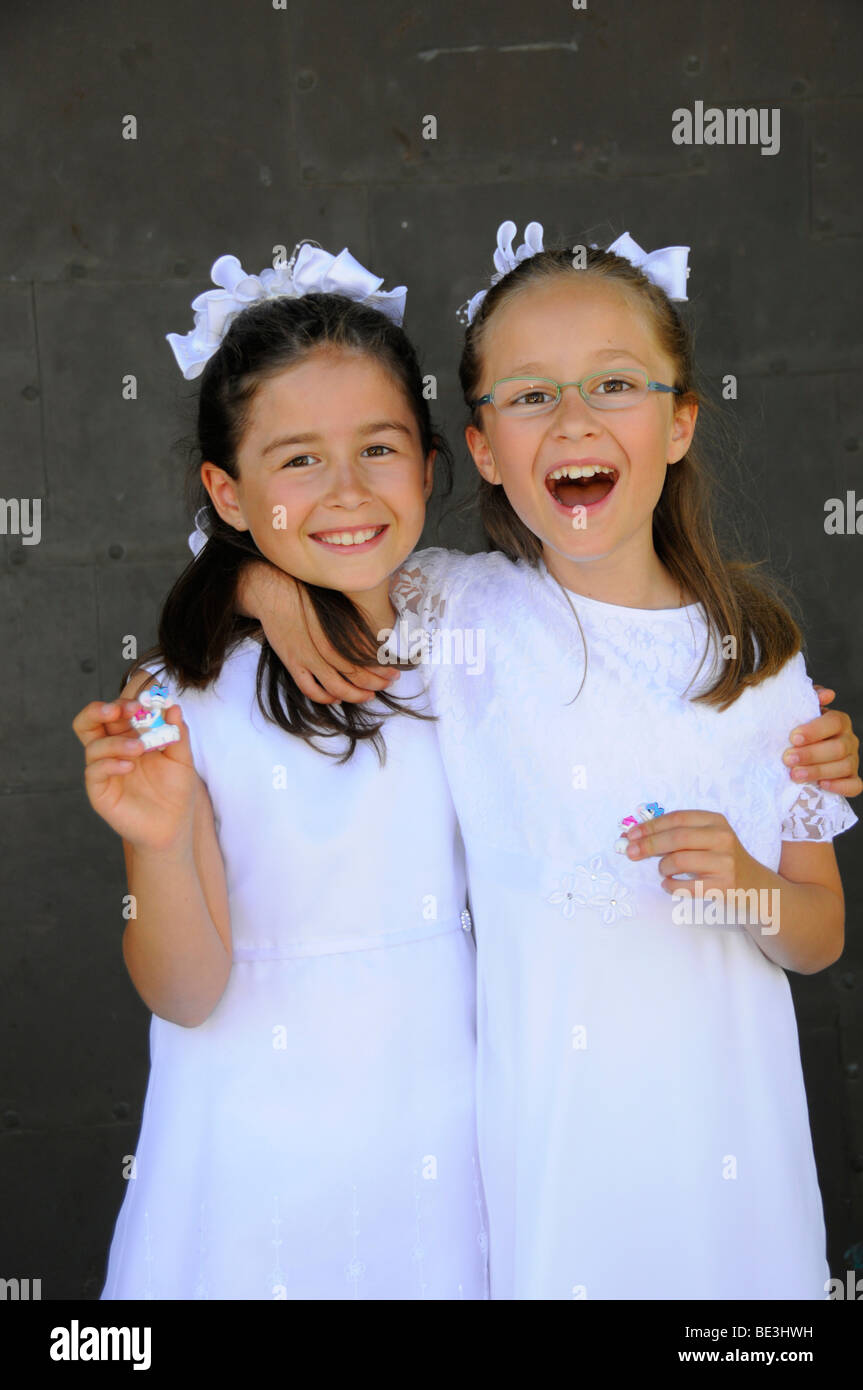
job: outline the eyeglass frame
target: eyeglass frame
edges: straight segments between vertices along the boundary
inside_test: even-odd
[[[614,375],[614,368],[601,372],[594,372],[579,381],[573,381],[560,383],[551,378],[520,376],[502,378],[494,382],[490,392],[470,403],[472,409],[491,403],[501,413],[500,408],[494,403],[494,393],[497,386],[512,381],[527,381],[539,383],[553,384],[557,389],[557,395],[553,404],[545,408],[533,412],[534,416],[552,412],[560,402],[563,389],[568,386],[577,386],[582,400],[591,408],[601,410],[631,408],[622,406],[608,407],[595,406],[586,396],[582,388],[585,382],[600,377]],[[647,390],[684,395],[682,389],[649,380],[649,372],[641,368],[630,367],[618,369],[620,372],[637,373],[645,378]]]

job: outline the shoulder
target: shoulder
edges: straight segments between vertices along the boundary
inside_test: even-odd
[[[430,547],[412,553],[393,577],[389,591],[397,609],[420,614],[424,609],[433,616],[443,617],[445,606],[466,592],[482,599],[517,575],[524,562],[512,562],[500,551],[469,553],[437,547]]]
[[[803,651],[798,651],[784,663],[780,670],[754,686],[752,690],[760,692],[761,700],[787,716],[787,727],[785,731],[789,733],[794,724],[816,717],[820,712],[820,702],[808,672]]]
[[[163,654],[158,651],[146,658],[145,665],[137,668],[127,680],[122,693],[122,698],[135,698],[152,684],[157,683],[166,689],[172,699],[199,704],[206,701],[208,696],[217,694],[225,685],[246,679],[250,670],[255,673],[260,655],[261,643],[259,638],[247,637],[237,642],[230,650],[224,660],[220,674],[204,688],[185,686],[167,662]]]
[[[157,652],[146,659],[145,664],[134,667],[131,673],[126,680],[121,693],[122,699],[135,699],[145,690],[154,684],[159,684],[168,689],[172,697],[176,697],[176,687],[161,654]]]

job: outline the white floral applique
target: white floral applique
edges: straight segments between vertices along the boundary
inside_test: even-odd
[[[599,912],[605,924],[611,925],[623,918],[630,918],[636,915],[629,890],[608,867],[602,854],[596,854],[575,867],[572,872],[562,876],[556,889],[546,899],[550,904],[560,907],[565,918],[573,918],[577,907],[589,908]]]

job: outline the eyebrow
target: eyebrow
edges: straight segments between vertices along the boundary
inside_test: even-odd
[[[641,366],[645,365],[637,356],[628,349],[618,348],[608,348],[597,351],[593,356],[599,358],[623,357]],[[542,365],[534,362],[520,364],[514,368],[512,374],[517,375],[523,372],[534,372],[541,373],[545,370]]]
[[[365,436],[386,431],[398,432],[412,438],[412,431],[401,422],[383,420],[364,424],[357,428],[357,435]],[[314,443],[320,440],[322,436],[316,432],[308,432],[272,440],[262,451],[262,456],[277,448],[286,447],[302,444]]]

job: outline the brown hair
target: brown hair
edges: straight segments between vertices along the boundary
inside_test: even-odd
[[[693,439],[686,454],[667,471],[663,490],[653,514],[653,541],[657,555],[674,579],[702,605],[710,631],[717,643],[731,636],[735,657],[724,660],[717,680],[693,699],[725,709],[747,688],[778,672],[803,645],[800,629],[788,609],[793,600],[783,585],[759,572],[761,564],[743,557],[735,523],[733,542],[739,558],[724,559],[714,526],[714,498],[720,488],[709,466],[705,450]],[[473,425],[482,430],[479,409],[472,404],[480,393],[483,348],[494,313],[526,288],[563,274],[606,281],[625,293],[646,319],[660,347],[675,366],[671,384],[679,388],[678,403],[698,402],[700,429],[703,410],[715,427],[725,454],[732,439],[727,419],[711,399],[695,370],[692,333],[668,296],[625,258],[597,248],[585,247],[584,269],[574,267],[571,249],[549,249],[524,260],[488,290],[466,334],[458,375]],[[519,519],[502,486],[481,479],[476,499],[482,523],[492,547],[513,560],[523,559],[536,566],[543,553],[541,540]]]
[[[249,531],[238,531],[218,515],[199,475],[202,461],[211,461],[233,478],[238,478],[237,453],[249,421],[253,399],[262,382],[319,349],[342,348],[375,360],[402,390],[416,420],[423,456],[437,449],[435,476],[442,472],[444,496],[452,486],[451,456],[445,437],[434,429],[416,351],[403,329],[379,311],[338,294],[311,293],[299,298],[274,298],[251,305],[235,316],[218,349],[207,361],[197,389],[196,430],[188,442],[189,464],[187,483],[191,514],[203,509],[207,542],[180,574],[163,604],[156,647],[142,656],[123,681],[157,656],[182,687],[204,689],[216,680],[229,653],[244,638],[262,633],[258,621],[238,614],[234,603],[237,579],[243,565],[264,559]],[[371,740],[382,764],[387,760],[381,718],[363,705],[347,702],[330,705],[313,703],[301,691],[264,637],[255,680],[258,704],[265,717],[342,763],[351,757],[360,741]],[[306,583],[304,587],[327,638],[341,655],[358,666],[377,663],[377,637],[353,601],[342,592]],[[381,689],[375,699],[389,711],[431,721],[436,717],[408,707],[403,701]],[[312,740],[345,736],[348,748],[339,756]]]

